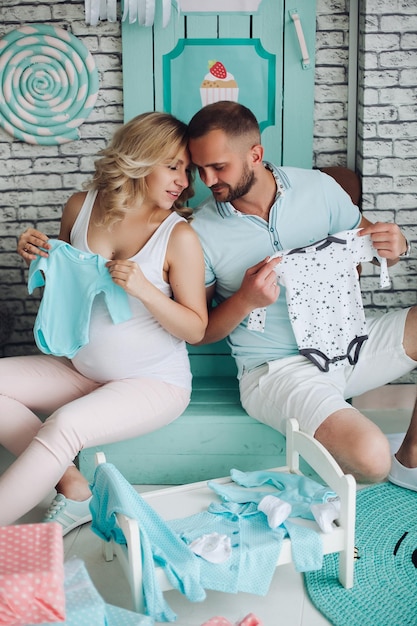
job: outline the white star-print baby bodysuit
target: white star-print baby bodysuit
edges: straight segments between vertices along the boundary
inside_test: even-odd
[[[285,287],[289,316],[300,353],[310,360],[322,371],[328,371],[330,366],[337,366],[356,363],[363,343],[367,338],[366,320],[363,308],[357,265],[377,257],[380,263],[380,287],[390,287],[390,281],[387,266],[387,260],[379,257],[369,236],[358,237],[359,229],[339,232],[309,246],[277,252],[273,257],[282,257],[281,261],[275,268],[278,282]],[[251,312],[248,321],[248,328],[263,333],[267,308],[259,308]]]

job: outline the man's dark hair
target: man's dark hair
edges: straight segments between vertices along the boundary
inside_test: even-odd
[[[255,116],[248,108],[238,103],[229,101],[220,101],[205,106],[196,113],[192,118],[188,127],[188,134],[189,138],[194,139],[201,137],[214,130],[220,130],[229,136],[237,138],[240,137],[253,135],[256,140],[255,143],[260,143],[260,134],[259,125]]]

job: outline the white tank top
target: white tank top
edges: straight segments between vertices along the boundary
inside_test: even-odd
[[[98,382],[105,382],[118,379],[144,377],[157,378],[187,389],[191,389],[191,375],[188,355],[185,342],[175,337],[165,330],[138,299],[128,295],[133,318],[125,322],[114,324],[105,305],[103,295],[98,295],[92,307],[89,335],[89,343],[78,351],[72,361],[77,370],[84,375]],[[138,264],[148,280],[169,297],[173,295],[170,285],[163,280],[163,268],[168,242],[172,231],[176,224],[186,220],[172,211],[139,252],[130,259]],[[70,243],[76,248],[90,252],[87,241],[87,232],[92,209],[98,191],[89,191],[70,234]]]

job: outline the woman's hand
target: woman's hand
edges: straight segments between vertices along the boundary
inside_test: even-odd
[[[204,262],[203,253],[197,236],[188,223],[178,223],[174,228],[169,241],[163,270],[164,274],[161,278],[165,280],[171,287],[172,297],[153,284],[145,275],[140,266],[132,260],[115,259],[107,262],[106,265],[114,282],[121,287],[130,295],[140,300],[150,313],[168,333],[182,340],[192,343],[202,341],[207,324],[207,307],[204,282]]]
[[[136,262],[129,260],[121,260],[115,259],[106,263],[113,281],[120,286],[130,295],[139,299],[143,299],[145,295],[145,291],[146,287],[153,287],[146,278]]]
[[[35,229],[29,228],[20,235],[17,246],[17,253],[28,263],[32,260],[36,259],[37,256],[48,257],[46,250],[49,250],[51,246],[48,242],[48,237],[43,233]]]

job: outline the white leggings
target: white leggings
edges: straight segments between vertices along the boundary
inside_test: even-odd
[[[43,355],[0,358],[0,444],[18,457],[0,478],[0,526],[12,523],[36,506],[56,485],[81,449],[134,437],[153,431],[169,423],[182,414],[189,402],[190,391],[157,379],[143,378],[116,380],[104,384],[93,381],[78,373],[67,359]],[[43,423],[36,415],[50,415]]]

